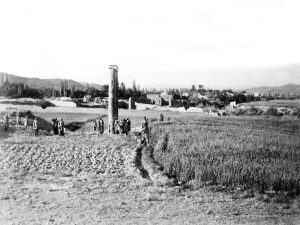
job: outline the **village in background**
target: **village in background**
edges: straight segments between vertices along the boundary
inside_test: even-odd
[[[119,104],[119,108],[143,110],[147,109],[207,113],[218,116],[223,116],[231,114],[238,115],[254,115],[269,114],[283,116],[294,116],[299,117],[299,113],[295,108],[281,107],[282,108],[257,104],[253,105],[245,104],[246,103],[275,100],[292,100],[300,98],[300,85],[295,85],[291,84],[278,87],[262,87],[236,91],[231,89],[221,90],[208,89],[203,84],[193,85],[189,88],[174,88],[162,89],[150,88],[152,89],[141,88],[134,79],[131,87],[126,87],[124,82],[120,82],[118,92]],[[108,85],[104,84],[80,83],[73,80],[59,79],[48,79],[28,78],[12,75],[5,73],[0,73],[0,103],[25,104],[39,105],[43,108],[52,106],[98,108],[107,108],[108,102]]]

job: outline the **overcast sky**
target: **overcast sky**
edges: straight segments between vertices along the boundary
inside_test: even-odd
[[[173,0],[112,0],[108,1],[76,0],[25,0],[0,0],[0,71],[27,77],[52,78],[65,78],[88,82],[107,83],[108,77],[108,64],[119,64],[119,80],[131,85],[133,79],[142,86],[179,87],[202,83],[211,87],[228,87],[232,85],[246,87],[258,85],[274,85],[288,83],[300,83],[300,75],[285,73],[270,79],[270,74],[258,73],[251,76],[247,73],[237,73],[245,68],[275,68],[279,66],[300,64],[300,0],[183,0],[179,1]],[[235,70],[234,75],[227,72]],[[204,71],[216,71],[208,74]]]

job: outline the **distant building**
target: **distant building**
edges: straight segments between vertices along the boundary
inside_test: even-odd
[[[168,92],[164,91],[166,92],[162,92],[161,94],[157,93],[153,94],[147,94],[147,98],[151,100],[152,103],[159,106],[166,105],[168,104],[170,107],[174,105],[173,104],[174,99],[173,95],[168,93]]]
[[[234,96],[234,94],[230,92],[226,92],[227,97],[228,96],[232,96],[230,97]]]
[[[86,103],[93,101],[92,100],[92,96],[90,95],[85,95],[83,98],[83,102]]]
[[[197,97],[200,99],[208,99],[206,95],[201,95],[203,94],[198,93]]]
[[[259,93],[254,93],[254,97],[261,97],[261,94]]]
[[[160,106],[162,106],[162,97],[161,99],[160,94],[147,94],[147,99],[150,99],[153,105],[154,104]]]
[[[107,99],[108,98],[95,97],[94,99],[94,103],[106,104],[108,102]]]
[[[234,102],[230,102],[230,105],[232,108],[233,109],[237,106],[236,101],[232,101]]]

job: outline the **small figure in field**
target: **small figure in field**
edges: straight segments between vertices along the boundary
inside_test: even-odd
[[[28,127],[28,116],[26,115],[23,121],[24,123],[24,127],[27,131]]]
[[[115,121],[115,125],[114,129],[115,127],[114,134],[119,134],[120,132],[120,125],[118,120]]]
[[[21,125],[21,121],[19,113],[17,113],[16,116],[16,125],[17,127]]]
[[[119,123],[119,133],[122,134],[124,133],[124,120],[120,120]]]
[[[9,128],[9,118],[8,113],[6,113],[3,118],[4,127],[4,131],[7,131]]]
[[[124,132],[127,136],[129,134],[130,128],[130,122],[128,118],[124,119]]]
[[[99,133],[102,134],[104,133],[104,122],[102,118],[102,116],[99,120]]]
[[[34,134],[36,137],[38,134],[38,122],[36,116],[33,122],[33,126]]]
[[[149,126],[148,121],[146,117],[145,115],[144,120],[142,124],[142,143],[144,143],[146,145],[150,144],[149,143]]]
[[[95,120],[93,122],[93,127],[95,133],[97,130],[97,122],[99,121]]]
[[[161,113],[159,117],[159,122],[163,122],[164,121],[164,117],[162,113]]]
[[[128,128],[128,132],[132,131],[131,130],[131,122],[127,116],[126,121]]]
[[[58,121],[59,134],[60,136],[64,136],[64,122],[62,118],[61,118],[59,122]]]
[[[56,118],[51,120],[53,121],[53,125],[52,126],[54,135],[58,135],[58,119]]]

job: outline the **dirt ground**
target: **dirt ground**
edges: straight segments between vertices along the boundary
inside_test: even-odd
[[[252,198],[234,198],[231,194],[220,192],[212,192],[205,188],[195,189],[184,186],[174,186],[170,180],[166,178],[169,182],[158,182],[161,176],[152,171],[147,171],[151,166],[144,164],[150,161],[144,161],[136,137],[98,135],[90,133],[74,132],[67,133],[65,137],[61,137],[43,134],[37,137],[33,136],[31,132],[21,129],[11,128],[9,133],[4,133],[2,125],[0,127],[0,224],[134,224],[300,224],[300,211],[299,200],[290,205],[269,203]]]

